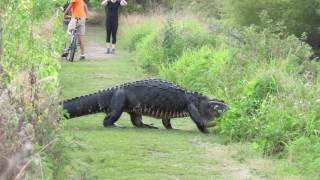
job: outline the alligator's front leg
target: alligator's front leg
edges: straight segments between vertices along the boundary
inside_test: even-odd
[[[125,105],[125,96],[123,90],[120,90],[115,92],[111,100],[110,107],[109,106],[110,112],[108,112],[106,117],[103,122],[104,127],[122,127],[114,123],[120,118],[120,117],[124,109]]]
[[[166,129],[173,129],[170,121],[170,118],[163,118],[162,121],[163,124]]]
[[[188,110],[192,120],[194,121],[200,131],[204,133],[209,133],[209,132],[205,125],[206,125],[205,121],[201,118],[201,116],[197,108],[196,108],[194,104],[190,103],[189,105],[188,103]]]
[[[142,120],[142,115],[140,114],[134,113],[130,113],[130,116],[132,123],[135,127],[144,128],[151,128],[158,129],[158,128],[152,125],[144,124]]]

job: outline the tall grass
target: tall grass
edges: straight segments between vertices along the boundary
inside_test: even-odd
[[[164,23],[165,17],[162,15],[154,15],[146,16],[138,14],[131,14],[127,16],[121,16],[120,23],[121,21],[120,31],[119,33],[122,38],[120,38],[120,44],[125,48],[131,51],[137,50],[136,49],[137,43],[141,41],[143,38],[155,32],[162,27],[163,21]]]
[[[131,31],[127,31],[122,35],[126,37],[123,43],[124,47],[132,51],[135,50],[141,59],[141,65],[148,73],[158,73],[159,69],[162,65],[167,65],[174,61],[182,55],[184,51],[190,48],[195,49],[199,48],[204,45],[214,45],[215,42],[208,30],[207,27],[198,22],[196,17],[184,12],[183,15],[177,15],[173,14],[159,18],[159,16],[154,17],[142,18],[142,22],[139,25],[131,26]],[[154,21],[155,17],[159,21]],[[127,27],[126,22],[123,26]]]
[[[59,94],[57,91],[51,92],[44,91],[41,86],[51,79],[38,79],[39,76],[34,67],[30,72],[25,72],[15,76],[13,80],[9,83],[5,83],[5,81],[1,81],[0,88],[0,105],[1,109],[0,114],[0,142],[0,179],[35,179],[41,179],[47,177],[57,178],[63,171],[62,167],[60,163],[66,163],[66,159],[63,153],[64,149],[63,139],[59,137],[59,129],[58,120],[60,119]],[[1,69],[0,73],[1,79],[5,79],[8,75]]]

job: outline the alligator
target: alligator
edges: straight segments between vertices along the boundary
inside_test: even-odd
[[[163,124],[166,129],[173,129],[171,122],[172,118],[190,117],[201,132],[205,133],[209,132],[207,128],[214,126],[215,122],[214,119],[218,117],[229,108],[225,102],[216,98],[210,98],[194,91],[189,91],[182,87],[170,81],[158,79],[147,79],[126,83],[121,85],[106,89],[87,95],[63,101],[63,108],[67,111],[66,116],[67,119],[101,112],[106,114],[103,123],[104,127],[122,127],[115,123],[120,117],[123,112],[127,112],[130,116],[131,122],[135,127],[146,128],[158,128],[150,124],[145,124],[142,120],[142,115],[151,117],[161,119]]]

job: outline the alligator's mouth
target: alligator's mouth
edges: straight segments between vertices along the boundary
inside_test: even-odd
[[[216,114],[217,113],[215,117],[213,119],[209,120],[207,120],[206,127],[208,127],[208,128],[216,126],[217,120],[217,118],[221,117],[224,113],[230,109],[230,107],[228,106],[224,106],[226,107],[219,108],[216,110]]]

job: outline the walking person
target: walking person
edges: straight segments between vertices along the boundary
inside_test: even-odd
[[[64,13],[65,18],[71,9],[71,19],[68,25],[68,32],[70,35],[72,30],[77,28],[78,37],[80,45],[80,52],[81,50],[80,60],[85,60],[84,39],[83,37],[85,33],[85,27],[86,19],[88,15],[88,8],[86,4],[83,0],[71,0],[69,4]],[[63,52],[62,57],[66,57],[68,54],[68,49],[65,49],[64,54]]]
[[[105,7],[106,17],[106,25],[105,23],[106,29],[106,43],[107,49],[106,54],[115,54],[116,43],[117,39],[118,21],[119,17],[119,13],[118,11],[120,6],[124,6],[128,4],[127,3],[126,0],[105,0],[100,4]],[[110,47],[111,38],[112,36],[112,43]]]

